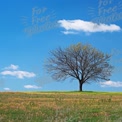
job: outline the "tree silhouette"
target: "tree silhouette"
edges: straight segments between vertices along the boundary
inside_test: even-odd
[[[79,90],[82,91],[82,87],[84,83],[90,83],[88,82],[98,81],[109,80],[108,78],[111,74],[113,67],[109,63],[111,56],[112,55],[106,54],[104,53],[95,48],[88,44],[83,44],[79,43],[70,46],[66,48],[62,48],[60,47],[52,51],[50,51],[50,56],[47,60],[46,67],[47,71],[51,74],[53,79],[58,80],[64,80],[70,77],[74,78],[72,79],[77,79],[79,82]]]

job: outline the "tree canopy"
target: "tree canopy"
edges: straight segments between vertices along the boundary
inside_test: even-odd
[[[111,55],[104,53],[88,44],[84,44],[78,43],[79,44],[70,45],[70,46],[66,48],[62,48],[60,47],[54,50],[50,51],[50,56],[48,59],[46,66],[47,71],[52,75],[53,79],[58,80],[64,80],[71,77],[74,79],[77,79],[79,82],[79,90],[82,91],[82,87],[84,83],[87,83],[95,81],[108,80],[109,76],[111,76],[111,71],[112,73],[113,66],[111,66],[109,62],[111,57]]]

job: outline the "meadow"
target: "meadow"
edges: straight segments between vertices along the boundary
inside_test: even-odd
[[[122,122],[122,93],[92,92],[0,92],[0,122]]]

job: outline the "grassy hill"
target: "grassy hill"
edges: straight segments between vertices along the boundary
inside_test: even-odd
[[[0,92],[0,122],[121,122],[122,120],[122,93],[96,92]]]

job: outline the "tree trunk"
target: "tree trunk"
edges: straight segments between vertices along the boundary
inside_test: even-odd
[[[79,91],[83,92],[82,91],[82,88],[83,84],[80,80],[79,83]]]

